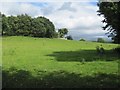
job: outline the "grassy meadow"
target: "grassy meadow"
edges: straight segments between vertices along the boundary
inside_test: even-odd
[[[94,87],[118,87],[119,80],[118,69],[118,63],[119,59],[117,54],[113,53],[112,49],[118,46],[117,44],[103,43],[99,43],[95,42],[67,40],[58,39],[38,38],[28,37],[16,36],[12,36],[10,37],[3,37],[2,40],[2,64],[3,84],[3,88],[30,88],[28,87],[35,88],[65,88]],[[96,51],[96,46],[100,45],[102,45],[105,50],[105,54],[103,55],[98,55]]]

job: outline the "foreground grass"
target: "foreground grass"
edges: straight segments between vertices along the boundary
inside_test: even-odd
[[[117,87],[119,82],[118,71],[118,63],[119,59],[116,53],[114,55],[111,49],[117,47],[117,45],[115,44],[102,44],[106,51],[105,55],[100,56],[96,54],[96,46],[101,45],[101,44],[102,43],[73,41],[56,39],[51,39],[24,37],[4,37],[3,40],[3,88],[12,87],[48,87],[52,88],[59,87]],[[85,62],[82,62],[84,58]]]

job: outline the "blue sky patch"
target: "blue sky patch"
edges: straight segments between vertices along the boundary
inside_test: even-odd
[[[48,5],[46,2],[31,2],[29,3],[35,6],[44,7]]]

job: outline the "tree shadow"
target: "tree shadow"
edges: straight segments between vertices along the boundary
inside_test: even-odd
[[[46,56],[56,57],[54,58],[58,61],[79,61],[80,62],[84,60],[85,61],[95,61],[99,60],[106,61],[112,61],[120,59],[120,57],[117,56],[119,56],[118,53],[116,53],[111,50],[106,50],[104,54],[103,55],[97,54],[97,51],[95,50],[81,50],[77,51],[65,51],[55,52],[51,54],[50,54]]]
[[[38,71],[36,76],[32,75],[29,71],[23,70],[18,70],[14,68],[10,69],[8,70],[3,70],[2,77],[3,77],[2,81],[3,81],[2,85],[3,89],[6,88],[118,88],[119,83],[120,83],[119,79],[120,79],[117,74],[111,74],[99,73],[95,74],[92,76],[82,76],[81,74],[77,74],[64,71],[58,71],[48,72],[42,71]]]

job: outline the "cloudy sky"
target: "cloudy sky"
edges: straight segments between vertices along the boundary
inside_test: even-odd
[[[108,40],[107,36],[105,35],[106,31],[102,30],[103,23],[100,21],[104,18],[99,16],[98,16],[96,11],[98,10],[97,1],[98,0],[87,0],[83,1],[79,0],[64,0],[54,1],[52,0],[51,2],[47,0],[48,1],[42,0],[40,3],[40,0],[38,0],[36,3],[35,0],[31,0],[31,2],[24,0],[24,2],[18,0],[14,0],[12,1],[8,0],[9,2],[5,2],[5,0],[0,2],[0,12],[4,13],[6,15],[12,15],[25,14],[25,13],[33,17],[42,16],[44,16],[49,19],[53,22],[56,28],[56,29],[61,28],[68,28],[69,30],[69,35],[72,35],[73,38],[77,40],[78,40],[81,38],[83,38],[89,40],[95,40],[99,37],[104,38]]]

